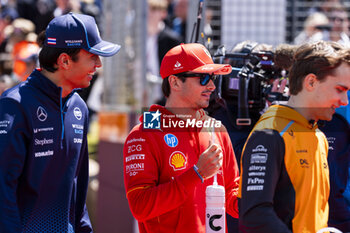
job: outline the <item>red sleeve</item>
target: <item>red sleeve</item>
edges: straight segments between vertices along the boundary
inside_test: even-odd
[[[226,129],[224,131],[220,132],[223,144],[224,162],[223,166],[224,172],[225,191],[226,195],[226,212],[235,218],[238,218],[238,201],[237,197],[239,185],[239,171],[236,159],[232,145],[231,141],[227,132]]]
[[[158,176],[159,178],[158,156],[163,156],[157,147],[157,142],[146,134],[136,129],[131,132],[125,142],[123,154],[124,154],[124,183],[130,208],[133,215],[138,221],[144,221],[166,213],[177,208],[185,202],[189,193],[194,191],[194,187],[201,182],[193,168],[190,168],[185,172],[179,176],[168,182],[159,184]]]

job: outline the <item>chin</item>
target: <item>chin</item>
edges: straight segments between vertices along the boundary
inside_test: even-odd
[[[331,121],[333,117],[333,115],[331,115],[327,120],[327,121]]]
[[[82,84],[80,88],[86,88],[90,86],[90,82]]]
[[[208,104],[203,104],[202,106],[201,104],[201,109],[204,109],[208,107],[210,105]]]
[[[331,121],[333,116],[333,114],[328,116],[323,116],[319,118],[320,120]]]

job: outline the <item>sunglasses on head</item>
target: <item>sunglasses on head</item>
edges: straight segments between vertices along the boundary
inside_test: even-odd
[[[208,84],[211,79],[214,82],[218,76],[218,75],[202,73],[179,73],[181,74],[177,74],[177,76],[187,78],[192,78],[199,77],[200,79],[200,85],[205,86]]]

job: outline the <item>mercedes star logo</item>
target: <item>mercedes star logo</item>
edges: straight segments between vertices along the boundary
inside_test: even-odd
[[[37,110],[37,116],[39,120],[43,122],[44,121],[47,119],[47,115],[48,115],[46,111],[43,107],[39,106]]]

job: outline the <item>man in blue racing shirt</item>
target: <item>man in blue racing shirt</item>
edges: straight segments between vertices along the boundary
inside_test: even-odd
[[[49,24],[45,32],[38,36],[42,43],[42,49],[39,54],[40,68],[33,71],[26,81],[3,93],[0,99],[0,232],[12,233],[25,232],[37,233],[42,232],[93,232],[85,204],[88,182],[88,153],[87,146],[88,112],[86,105],[75,91],[78,88],[84,88],[89,86],[93,75],[102,64],[99,56],[111,56],[119,52],[120,46],[101,39],[95,20],[91,16],[70,13],[53,19]]]

